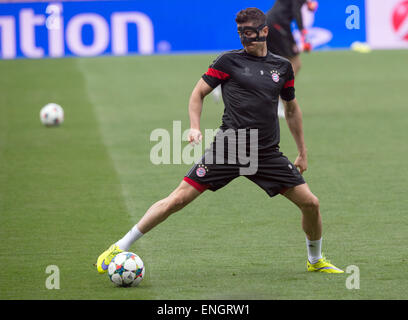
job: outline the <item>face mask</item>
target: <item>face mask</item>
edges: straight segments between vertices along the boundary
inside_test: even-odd
[[[259,32],[267,25],[263,24],[261,26],[255,27],[250,26],[238,27],[238,32],[240,36],[241,42],[244,46],[252,42],[262,42],[266,41],[266,37],[261,37],[259,36]],[[256,35],[253,37],[248,37],[244,34],[249,31]]]

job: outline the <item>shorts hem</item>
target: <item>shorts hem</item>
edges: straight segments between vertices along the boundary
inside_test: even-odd
[[[198,191],[201,193],[208,189],[210,187],[207,185],[201,184],[198,182],[186,176],[183,179],[183,181],[187,182],[189,184],[193,187]]]
[[[295,187],[306,183],[305,181],[291,186],[285,187],[283,187],[278,193],[282,195],[284,195],[284,193],[285,193],[290,189]]]

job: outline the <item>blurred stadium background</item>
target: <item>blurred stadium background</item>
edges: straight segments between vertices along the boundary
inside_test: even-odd
[[[182,121],[182,130],[188,128],[187,102],[194,84],[220,51],[241,48],[234,21],[235,14],[244,7],[255,6],[267,11],[275,1],[213,0],[202,1],[131,0],[127,1],[0,1],[0,232],[2,244],[0,251],[0,299],[407,299],[408,170],[405,161],[407,157],[408,0],[320,0],[316,15],[304,11],[305,26],[309,29],[313,52],[302,54],[303,67],[296,82],[297,96],[304,113],[305,133],[309,151],[309,170],[304,176],[321,201],[324,226],[324,251],[340,268],[355,265],[360,269],[360,288],[352,290],[346,288],[347,275],[335,277],[305,273],[305,245],[296,208],[280,197],[271,200],[260,190],[242,178],[216,193],[206,193],[192,205],[141,239],[133,249],[146,263],[146,278],[138,289],[132,290],[114,289],[106,277],[98,275],[92,265],[99,253],[127,231],[153,202],[164,196],[178,184],[190,165],[153,165],[149,157],[151,148],[150,133],[157,128],[172,130],[173,121]],[[66,115],[65,123],[59,128],[43,128],[39,120],[39,109],[48,102],[61,103]],[[202,121],[202,128],[219,127],[223,106],[207,98]],[[60,290],[50,290],[45,286],[49,264],[60,268]],[[282,125],[282,150],[293,160],[296,148],[286,127]]]
[[[216,52],[235,48],[240,45],[238,38],[230,35],[235,33],[234,16],[241,8],[253,5],[265,11],[271,7],[274,1],[189,1],[185,0],[171,1],[156,1],[140,0],[136,1],[92,1],[16,2],[1,1],[1,55],[2,59],[77,56],[180,53],[185,52]],[[407,2],[402,0],[382,1],[373,0],[337,1],[321,0],[316,14],[304,10],[305,25],[309,30],[312,43],[315,49],[325,50],[350,48],[353,42],[367,42],[369,46],[376,49],[391,48],[407,48],[408,35],[406,18]]]
[[[75,1],[33,2],[28,3],[17,1],[10,3],[2,0],[0,21],[2,30],[1,57],[10,59],[23,57],[28,58],[141,54],[160,54],[194,52],[217,52],[239,47],[239,39],[230,35],[235,33],[234,16],[242,7],[256,6],[265,11],[271,7],[274,1],[189,1],[185,0],[173,1],[156,1],[140,0],[138,1]],[[305,27],[309,29],[313,48],[323,50],[350,48],[353,42],[367,42],[369,46],[376,49],[408,48],[407,2],[402,0],[381,1],[373,0],[335,1],[321,0],[316,14],[304,10]]]

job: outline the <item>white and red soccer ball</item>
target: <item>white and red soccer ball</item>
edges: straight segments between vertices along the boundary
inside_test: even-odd
[[[57,126],[63,123],[64,119],[64,112],[63,108],[59,105],[55,103],[48,103],[41,109],[40,114],[40,119],[43,125],[48,126]]]

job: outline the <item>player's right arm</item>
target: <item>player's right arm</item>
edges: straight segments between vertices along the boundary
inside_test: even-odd
[[[200,129],[200,119],[202,111],[203,104],[204,98],[214,89],[208,85],[202,78],[197,83],[191,94],[189,102],[190,129],[188,137],[190,143],[198,144],[202,140],[202,135]]]
[[[190,143],[200,143],[202,136],[200,129],[200,119],[203,105],[203,101],[206,95],[208,95],[212,90],[230,79],[229,68],[230,62],[225,54],[221,54],[210,66],[207,71],[198,82],[192,92],[189,102],[190,129],[188,137]]]

